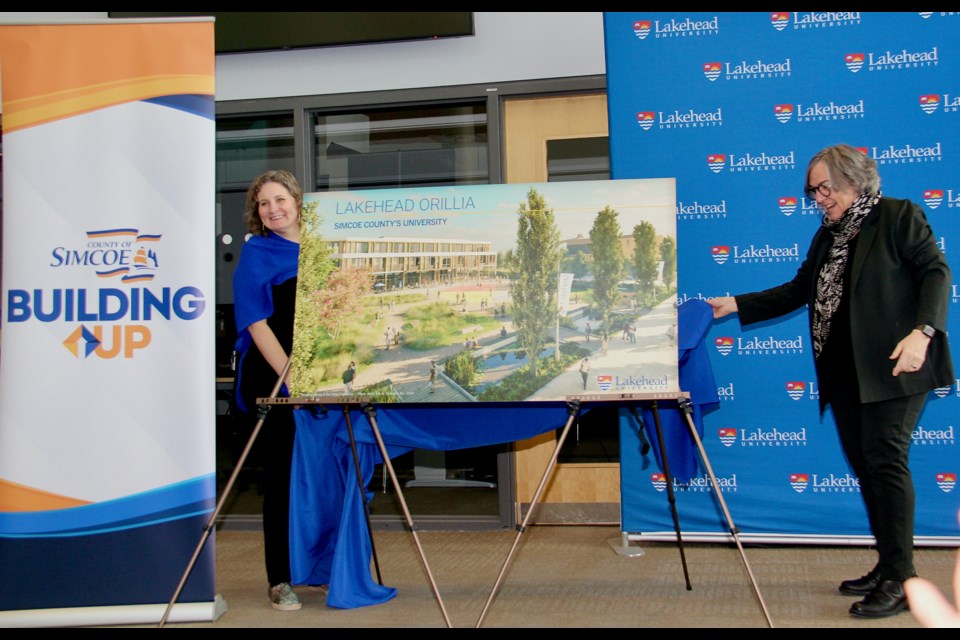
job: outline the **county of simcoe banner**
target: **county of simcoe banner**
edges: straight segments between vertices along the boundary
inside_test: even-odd
[[[0,25],[3,143],[3,217],[2,358],[0,362],[0,626],[55,626],[159,621],[193,554],[215,503],[213,293],[214,158],[215,148],[213,22],[207,21]],[[213,538],[209,540],[169,619],[211,619],[215,608]]]
[[[637,12],[604,14],[612,176],[616,179],[676,178],[679,303],[776,287],[793,277],[822,218],[816,205],[802,195],[808,160],[821,148],[838,143],[852,144],[877,162],[885,196],[909,199],[922,207],[957,282],[960,269],[960,114],[960,12]],[[716,379],[720,407],[705,416],[703,443],[732,516],[744,539],[868,545],[872,541],[857,479],[842,456],[831,412],[820,418],[806,310],[785,317],[741,328],[734,316],[713,323],[706,340]],[[910,462],[916,493],[915,535],[918,544],[956,546],[960,459],[956,437],[960,379],[931,393],[912,436]],[[635,429],[621,427],[622,527],[629,534],[674,536],[664,474],[641,455]],[[686,534],[727,535],[710,478],[702,473],[689,482],[673,483],[681,528]],[[947,327],[955,363],[960,362],[960,290],[953,284]]]

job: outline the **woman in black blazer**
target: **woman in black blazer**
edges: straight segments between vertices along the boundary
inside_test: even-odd
[[[882,196],[875,160],[847,144],[824,148],[809,161],[804,193],[823,210],[822,226],[815,235],[802,265],[793,280],[765,291],[710,299],[715,319],[738,312],[741,326],[778,317],[807,304],[820,392],[820,410],[832,408],[844,454],[857,477],[879,556],[876,567],[860,578],[841,582],[840,593],[864,597],[850,607],[851,616],[873,618],[892,616],[908,608],[902,582],[916,575],[913,563],[914,488],[907,460],[912,433],[930,390],[954,383],[952,362],[945,332],[951,272],[921,208],[912,202]]]

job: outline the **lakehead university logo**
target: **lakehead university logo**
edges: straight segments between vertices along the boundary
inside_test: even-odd
[[[202,292],[194,286],[152,288],[145,286],[153,282],[160,268],[160,260],[157,248],[162,237],[158,234],[146,234],[130,228],[88,231],[82,247],[56,247],[51,250],[48,267],[53,270],[82,271],[91,272],[96,281],[116,282],[120,287],[9,289],[5,320],[9,323],[29,322],[54,323],[77,323],[61,343],[76,358],[87,358],[93,355],[106,360],[117,357],[130,358],[151,344],[152,332],[147,323],[162,320],[195,320],[203,315],[206,303]]]
[[[952,492],[956,485],[956,473],[952,472],[942,472],[936,474],[935,482],[944,493],[948,493]]]
[[[644,40],[652,35],[654,39],[684,37],[693,37],[719,34],[719,16],[714,16],[706,20],[696,20],[689,18],[672,18],[668,20],[657,20],[639,19],[632,22],[632,29],[634,34],[639,40]]]

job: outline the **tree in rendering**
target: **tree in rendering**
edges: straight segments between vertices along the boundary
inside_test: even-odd
[[[634,227],[632,235],[635,243],[633,259],[633,265],[636,277],[638,291],[642,296],[642,300],[649,300],[658,274],[659,253],[657,249],[657,239],[655,229],[651,223],[644,221]]]
[[[316,211],[317,202],[304,203],[301,215],[302,228],[298,268],[297,297],[294,320],[294,339],[291,357],[291,393],[313,392],[312,377],[308,372],[309,366],[313,358],[313,348],[316,335],[322,329],[319,315],[314,304],[301,304],[301,301],[311,301],[317,293],[323,289],[334,267],[329,244],[318,231],[320,219]]]
[[[669,236],[665,236],[661,242],[660,255],[663,265],[663,282],[666,287],[670,287],[675,280],[677,269],[677,249],[675,240]]]
[[[518,213],[517,245],[515,249],[511,267],[511,295],[513,303],[513,323],[517,331],[519,346],[526,352],[530,365],[531,375],[535,377],[537,373],[539,355],[547,339],[549,329],[555,324],[557,311],[557,295],[560,259],[560,236],[553,210],[547,206],[544,198],[534,188],[528,192],[526,203],[521,203]]]
[[[594,294],[594,302],[601,321],[605,337],[609,336],[609,317],[619,297],[618,286],[623,274],[623,252],[620,237],[621,233],[616,211],[607,206],[599,212],[589,233],[593,258]]]

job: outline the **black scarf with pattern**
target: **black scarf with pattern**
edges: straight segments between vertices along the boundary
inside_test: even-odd
[[[819,358],[829,335],[831,318],[839,306],[843,291],[843,276],[849,256],[849,242],[858,234],[863,220],[879,200],[882,193],[874,194],[862,193],[838,221],[831,220],[825,212],[821,223],[833,235],[834,241],[827,258],[820,271],[817,283],[813,325],[813,337],[815,358]]]

